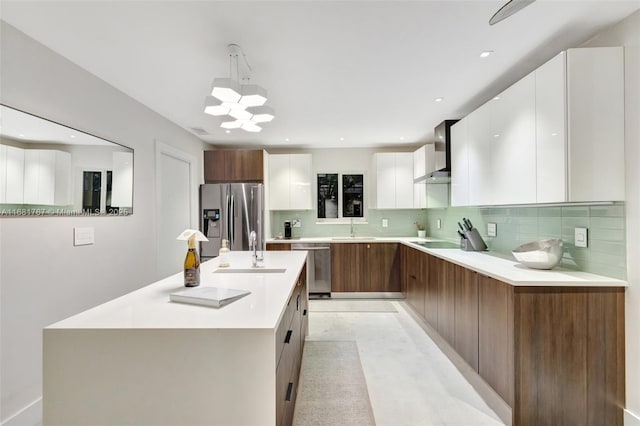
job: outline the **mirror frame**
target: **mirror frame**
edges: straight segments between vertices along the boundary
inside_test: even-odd
[[[90,210],[83,210],[81,201],[79,210],[74,206],[65,205],[61,206],[6,203],[0,203],[0,218],[49,217],[123,217],[133,215],[135,170],[135,150],[127,146],[104,138],[83,130],[78,129],[56,121],[34,114],[4,103],[0,103],[1,107],[10,109],[19,113],[25,114],[33,118],[41,120],[79,134],[86,135],[92,138],[105,142],[106,144],[113,145],[124,148],[130,152],[132,161],[131,168],[131,207],[124,207],[116,208],[110,211]],[[79,145],[85,145],[81,144],[54,142],[50,143],[43,141],[41,145],[51,145],[58,144],[66,146]],[[71,186],[70,190],[73,194],[74,187],[73,178],[69,184]],[[91,166],[79,166],[83,171]],[[15,139],[10,136],[4,136],[0,130],[0,136]],[[102,186],[106,191],[107,185],[107,181]],[[0,117],[0,123],[4,121],[4,117]],[[53,149],[55,148],[49,147],[46,149]],[[75,165],[71,163],[71,168]]]

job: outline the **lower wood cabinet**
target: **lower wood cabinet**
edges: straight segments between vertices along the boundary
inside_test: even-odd
[[[291,249],[291,244],[289,243],[266,243],[266,250],[271,251],[290,251]]]
[[[478,290],[478,275],[476,272],[457,265],[453,265],[453,283],[455,288],[454,307],[454,341],[453,346],[461,357],[477,372],[478,370],[479,332],[478,328],[479,320],[478,313],[479,309]]]
[[[332,243],[331,247],[332,283],[332,292],[401,292],[400,277],[400,255],[399,244],[395,243]]]
[[[306,265],[300,274],[295,288],[291,295],[281,321],[276,331],[276,357],[277,361],[276,376],[276,425],[292,425],[293,416],[299,381],[299,376],[305,339],[308,334],[308,296],[306,280]]]
[[[513,338],[513,309],[514,287],[510,285],[482,275],[479,278],[478,305],[479,326],[478,331],[478,371],[485,381],[504,399],[506,403],[513,407],[514,396],[513,387],[514,366],[513,357],[514,353]]]
[[[625,400],[624,315],[624,288],[562,287],[534,287],[514,286],[415,249],[402,247],[402,278],[407,304],[435,330],[501,397],[512,409],[512,423],[517,426],[574,424],[587,425],[623,425],[623,409]]]

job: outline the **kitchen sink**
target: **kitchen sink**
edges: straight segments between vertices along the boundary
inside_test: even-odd
[[[249,268],[220,268],[216,269],[213,273],[224,273],[228,274],[239,273],[252,273],[256,274],[275,273],[282,273],[286,272],[286,268],[277,268],[255,267]]]

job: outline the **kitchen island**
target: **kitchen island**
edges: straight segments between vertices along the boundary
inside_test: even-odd
[[[184,289],[182,272],[44,328],[43,376],[44,424],[85,425],[117,424],[122,425],[188,425],[192,424],[257,425],[289,424],[292,419],[301,355],[307,330],[306,252],[265,252],[264,270],[258,273],[251,271],[251,255],[247,252],[229,253],[231,268],[219,268],[217,258],[201,264],[201,286],[247,290],[251,294],[220,308],[171,302],[168,295]]]

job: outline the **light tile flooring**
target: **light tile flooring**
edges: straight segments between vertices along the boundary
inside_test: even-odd
[[[405,310],[403,301],[366,301],[367,309],[359,309],[359,300],[315,300],[310,302],[309,333],[308,340],[356,340],[375,418],[377,425],[399,426],[404,425],[457,425],[462,426],[491,425],[504,425],[498,417],[486,404],[424,331]],[[398,312],[372,312],[378,303],[381,311],[388,311],[392,305]],[[340,312],[325,312],[335,310],[332,305],[323,305],[341,303]]]

